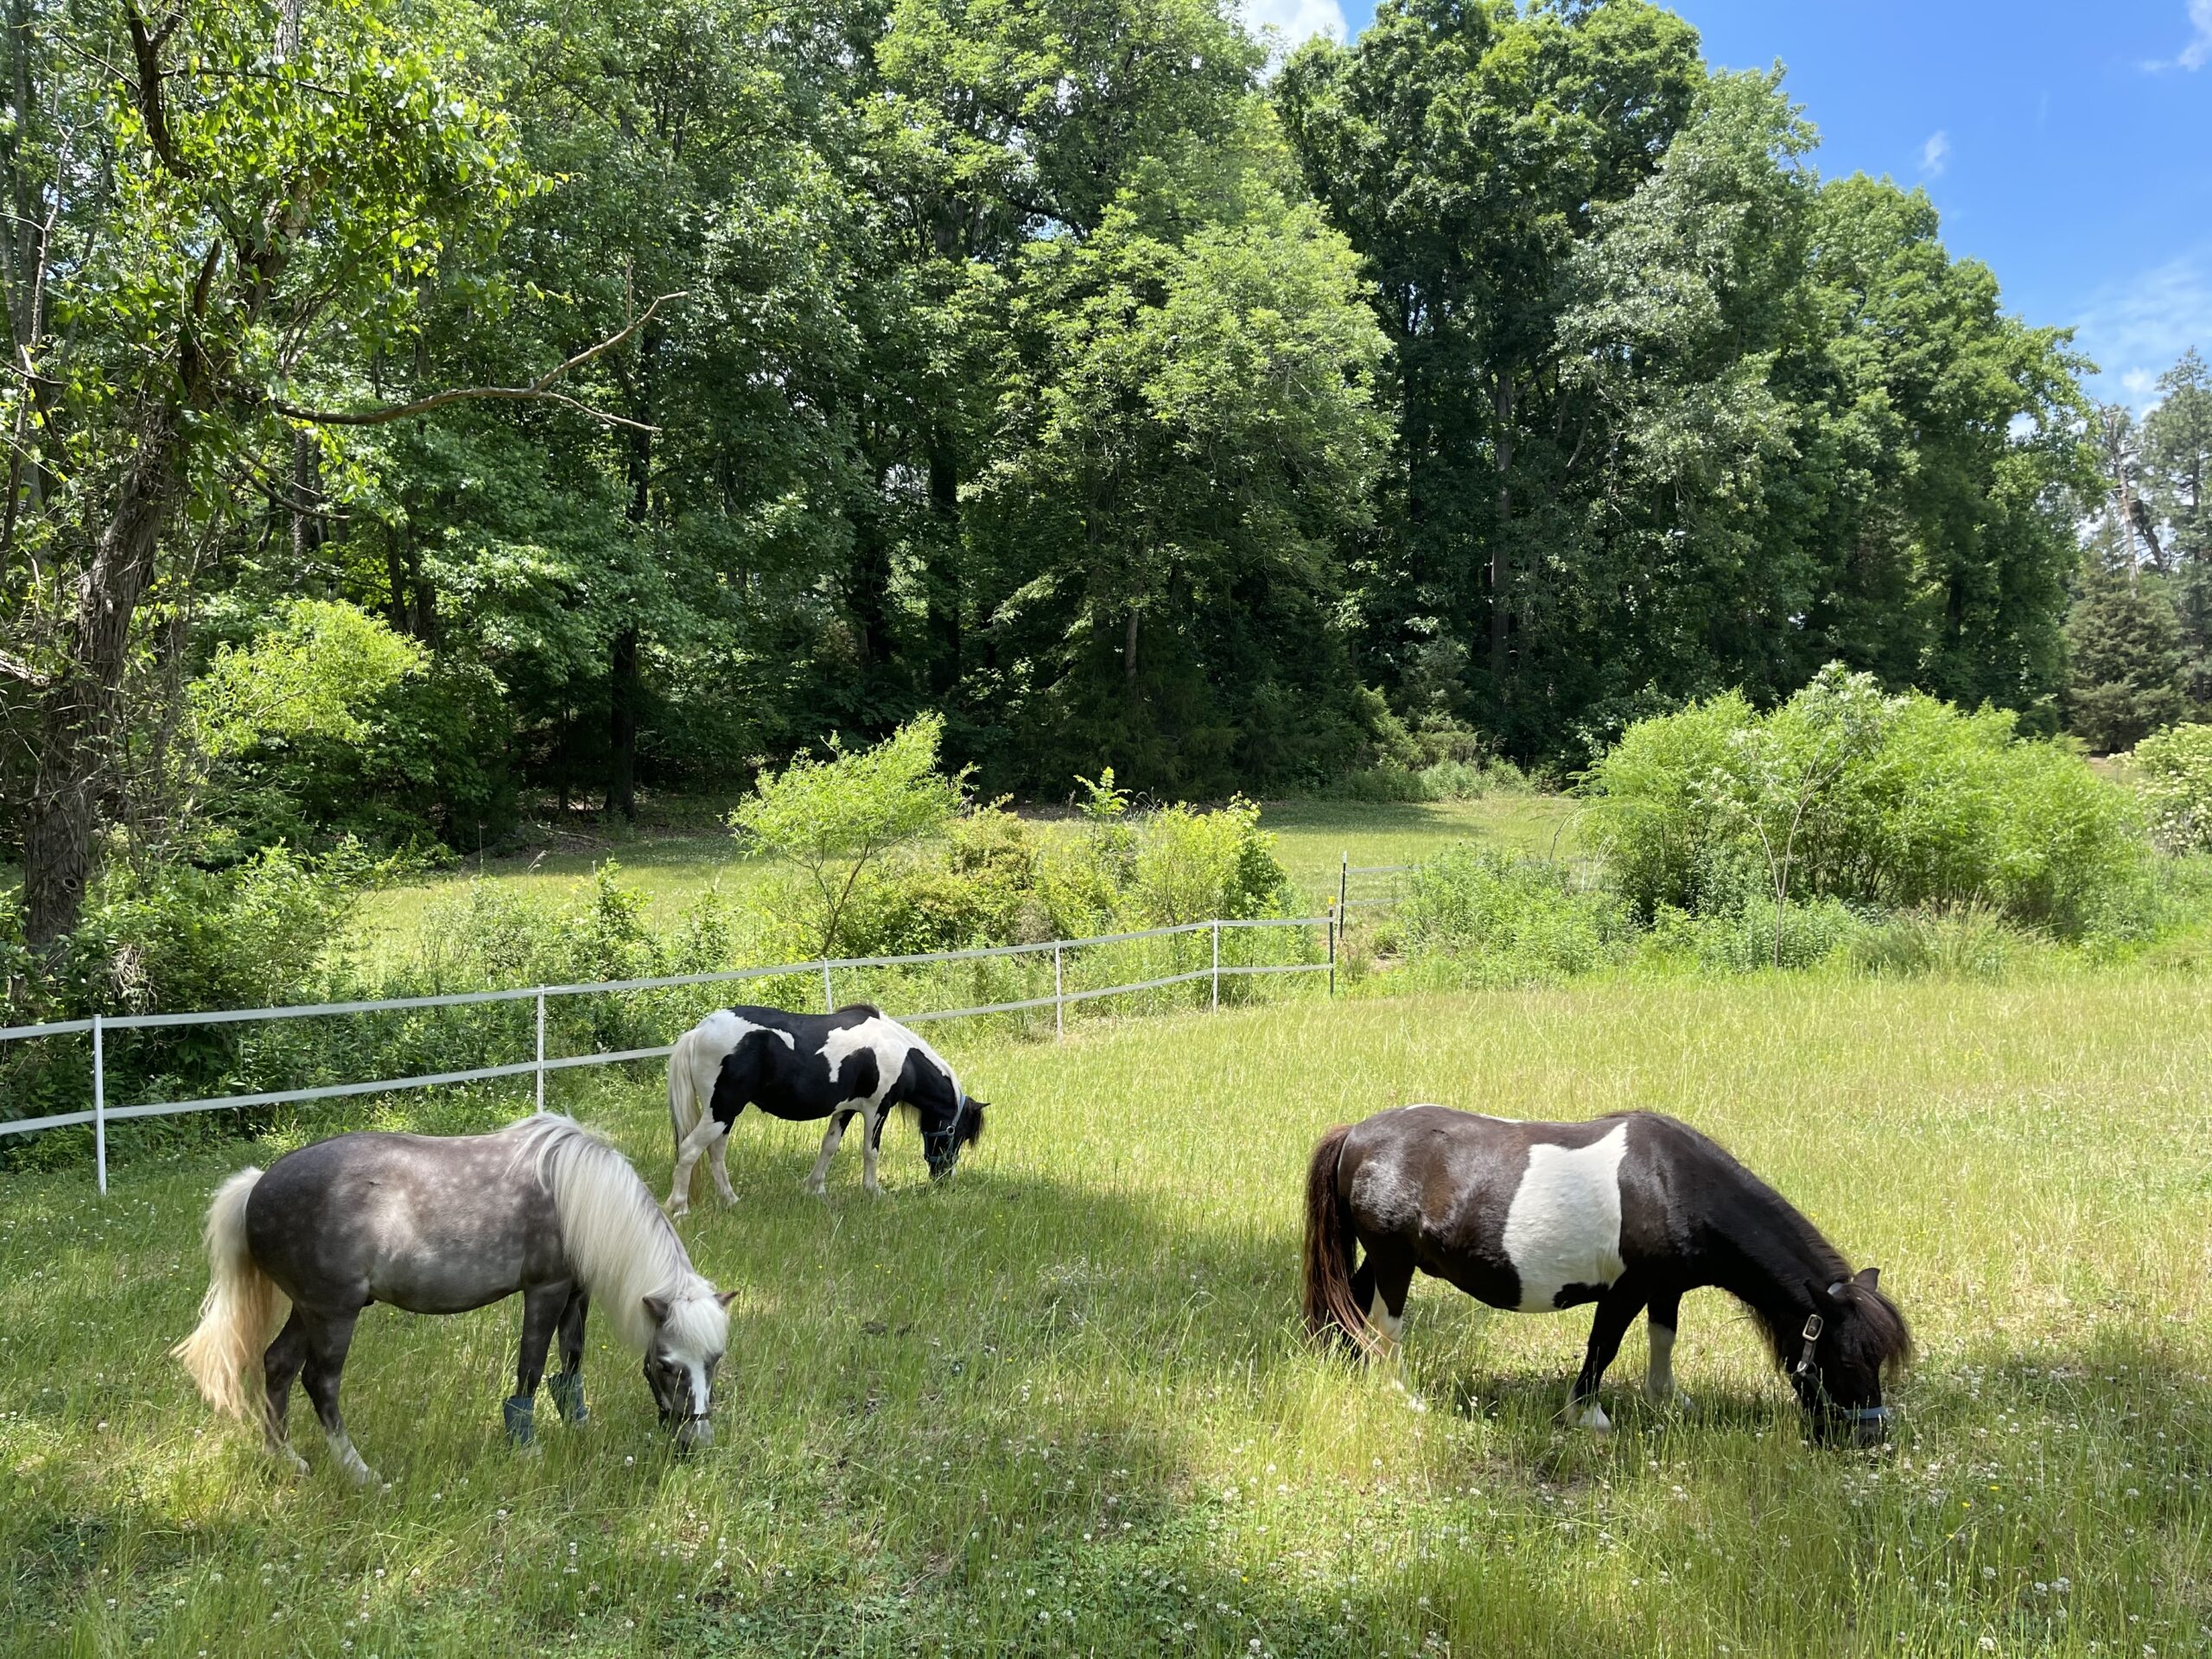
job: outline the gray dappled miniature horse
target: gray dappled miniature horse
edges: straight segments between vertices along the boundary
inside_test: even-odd
[[[174,1349],[211,1405],[245,1421],[258,1414],[271,1452],[306,1472],[285,1432],[289,1392],[301,1376],[338,1465],[359,1483],[376,1478],[350,1442],[339,1408],[340,1379],[359,1314],[373,1301],[424,1314],[464,1313],[520,1292],[524,1301],[516,1393],[504,1408],[507,1431],[519,1443],[531,1439],[535,1395],[556,1329],[563,1363],[549,1389],[567,1421],[586,1418],[581,1370],[586,1312],[596,1297],[625,1341],[644,1353],[646,1381],[680,1451],[711,1443],[712,1376],[727,1347],[728,1300],[694,1269],[677,1234],[626,1159],[564,1116],[541,1113],[486,1136],[440,1137],[391,1133],[344,1134],[285,1154],[264,1172],[249,1168],[228,1179],[215,1195],[205,1224],[212,1279],[197,1328]]]
[[[1910,1359],[1909,1329],[1871,1267],[1856,1275],[1806,1217],[1708,1137],[1674,1118],[1637,1111],[1580,1122],[1521,1122],[1414,1104],[1330,1130],[1314,1148],[1308,1175],[1304,1307],[1313,1334],[1339,1333],[1363,1350],[1397,1346],[1412,1276],[1423,1270],[1502,1310],[1535,1313],[1596,1303],[1585,1360],[1569,1397],[1582,1426],[1602,1431],[1611,1427],[1594,1395],[1636,1313],[1647,1308],[1650,1350],[1646,1395],[1661,1401],[1672,1393],[1671,1355],[1682,1294],[1707,1285],[1729,1291],[1756,1314],[1818,1439],[1847,1429],[1861,1445],[1883,1438],[1891,1415],[1882,1399],[1883,1372]],[[1355,1274],[1351,1265],[1356,1245],[1366,1252]]]

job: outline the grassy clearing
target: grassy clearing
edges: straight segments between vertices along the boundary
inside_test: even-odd
[[[594,835],[563,834],[555,845],[509,857],[466,861],[457,870],[372,894],[363,903],[354,944],[371,962],[403,954],[418,939],[435,905],[461,884],[482,874],[548,899],[571,896],[610,858],[620,862],[625,884],[646,893],[656,919],[664,923],[711,882],[734,893],[763,878],[766,866],[741,856],[715,810],[697,803],[682,802],[635,829],[614,825]],[[1573,850],[1574,804],[1557,796],[1498,796],[1477,801],[1399,805],[1320,802],[1271,804],[1263,811],[1262,826],[1277,836],[1278,855],[1301,891],[1315,902],[1335,893],[1339,860],[1349,851],[1355,863],[1392,864],[1414,861],[1459,840],[1486,840],[1530,851]]]
[[[685,1224],[700,1265],[740,1291],[715,1451],[679,1465],[663,1452],[633,1363],[598,1333],[587,1366],[597,1422],[518,1457],[499,1439],[515,1308],[439,1321],[371,1313],[346,1378],[353,1435],[392,1489],[359,1496],[336,1483],[309,1429],[310,1480],[277,1478],[237,1427],[212,1422],[162,1349],[189,1325],[204,1278],[194,1232],[207,1192],[247,1150],[124,1163],[104,1205],[82,1172],[11,1179],[0,1232],[0,1645],[38,1654],[853,1653],[2177,1654],[2212,1644],[2211,1186],[2202,1114],[2212,1062],[2212,989],[2121,976],[2031,988],[1748,979],[1260,1009],[1088,1027],[1065,1046],[948,1041],[978,1092],[999,1103],[989,1142],[947,1190],[927,1187],[910,1129],[887,1137],[887,1199],[864,1201],[849,1147],[824,1205],[798,1194],[812,1133],[748,1119],[730,1156],[741,1205]],[[1923,1341],[1897,1446],[1874,1457],[1808,1450],[1749,1328],[1715,1292],[1690,1299],[1675,1365],[1695,1408],[1664,1417],[1638,1409],[1636,1332],[1605,1397],[1621,1427],[1601,1441],[1554,1425],[1587,1318],[1496,1315],[1427,1281],[1411,1306],[1410,1386],[1308,1352],[1293,1321],[1300,1174],[1325,1124],[1419,1097],[1528,1116],[1661,1108],[1714,1131],[1805,1206],[1855,1262],[1880,1263]],[[581,1081],[569,1102],[664,1183],[669,1152],[656,1078]],[[453,1129],[499,1121],[512,1103],[448,1097],[390,1107],[383,1121]]]

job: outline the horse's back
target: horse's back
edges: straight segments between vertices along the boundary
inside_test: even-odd
[[[518,1144],[508,1135],[447,1137],[359,1131],[307,1145],[274,1161],[254,1188],[247,1211],[247,1241],[255,1258],[293,1299],[315,1306],[341,1306],[376,1300],[427,1313],[461,1311],[511,1294],[527,1278],[558,1271],[559,1230],[550,1199]]]
[[[1421,1104],[1378,1114],[1353,1127],[1338,1160],[1339,1192],[1364,1240],[1411,1256],[1419,1266],[1498,1307],[1532,1309],[1566,1306],[1611,1282],[1623,1270],[1623,1171],[1641,1114],[1618,1115],[1584,1122],[1526,1122]]]

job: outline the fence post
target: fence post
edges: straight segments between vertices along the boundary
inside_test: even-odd
[[[1065,1035],[1064,1015],[1065,1007],[1062,953],[1062,943],[1056,940],[1053,946],[1055,1022],[1057,1040],[1063,1040]]]
[[[539,987],[537,991],[535,1001],[536,1025],[536,1112],[542,1114],[545,1109],[545,1058],[546,1002],[544,988]]]
[[[1211,1008],[1217,1013],[1219,1003],[1220,974],[1221,922],[1216,918],[1211,928],[1212,944]]]
[[[831,969],[830,960],[824,959],[822,963],[822,970],[825,1014],[834,1014],[836,1010]]]
[[[1348,891],[1349,855],[1347,850],[1342,856],[1337,910],[1339,929],[1343,928],[1344,917],[1348,908]]]
[[[1338,946],[1340,917],[1336,906],[1332,905],[1326,919],[1328,957],[1328,988],[1330,996],[1333,996],[1336,987]]]
[[[104,1195],[108,1189],[105,1113],[104,1034],[101,1014],[95,1011],[92,1017],[93,1105],[96,1148],[96,1165],[98,1189]]]

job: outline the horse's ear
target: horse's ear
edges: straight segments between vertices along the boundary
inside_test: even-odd
[[[1870,1291],[1878,1290],[1880,1269],[1877,1267],[1868,1267],[1855,1275],[1853,1282]]]
[[[664,1323],[668,1318],[671,1306],[667,1300],[656,1295],[648,1294],[643,1298],[644,1305],[657,1326]]]
[[[739,1294],[735,1289],[716,1293],[715,1299],[721,1306],[727,1310]]]

